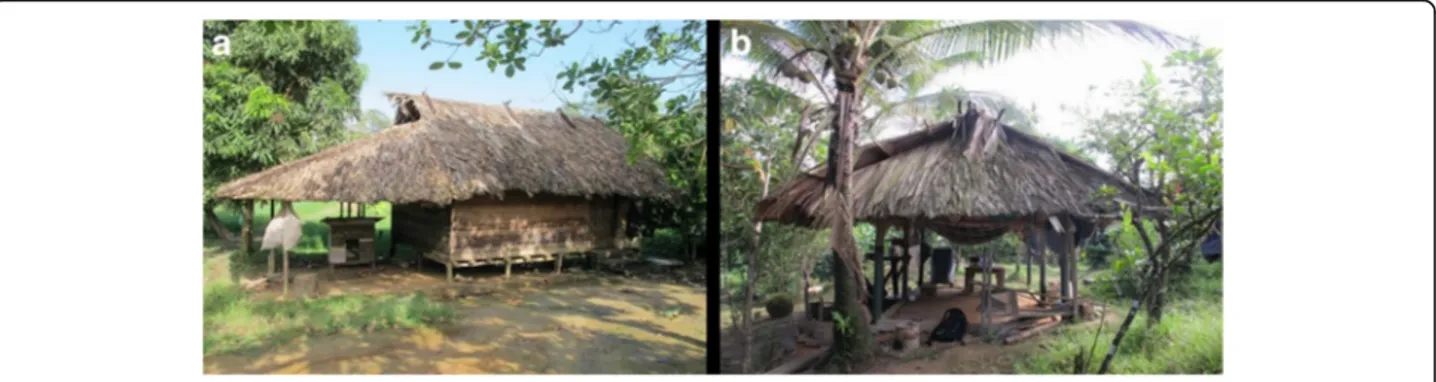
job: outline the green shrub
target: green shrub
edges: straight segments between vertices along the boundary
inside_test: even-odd
[[[794,307],[793,301],[788,295],[781,293],[771,296],[765,304],[765,306],[770,318],[782,318],[787,317],[792,314]]]

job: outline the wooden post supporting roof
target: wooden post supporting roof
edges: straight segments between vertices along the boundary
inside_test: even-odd
[[[928,238],[928,231],[925,229],[921,229],[918,234],[919,238],[919,260],[918,267],[919,272],[917,276],[918,278],[918,285],[920,289],[924,284],[924,273],[926,273],[926,264],[932,255],[932,249],[927,240]]]
[[[254,200],[245,200],[242,204],[242,218],[240,252],[245,258],[249,258],[253,253],[253,230],[252,230],[254,210]]]
[[[1039,273],[1039,291],[1041,296],[1045,299],[1047,295],[1046,268],[1046,244],[1045,233],[1047,225],[1046,219],[1039,216],[1033,226],[1035,234],[1035,252],[1038,257]]]
[[[901,294],[900,298],[905,300],[910,292],[909,278],[911,269],[912,261],[918,257],[918,251],[920,251],[918,229],[915,222],[910,221],[904,229],[904,244],[902,260]]]
[[[887,231],[888,227],[885,224],[877,223],[875,225],[874,252],[874,267],[871,291],[870,296],[870,308],[874,323],[881,316],[883,299],[884,299],[883,286],[885,281],[883,278],[883,262],[884,264],[886,251],[883,249],[886,242]]]

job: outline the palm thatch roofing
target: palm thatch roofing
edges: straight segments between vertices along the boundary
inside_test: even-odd
[[[215,195],[229,199],[338,201],[364,203],[387,201],[394,203],[424,202],[446,204],[480,195],[501,196],[507,191],[575,196],[608,195],[635,198],[670,198],[672,192],[658,166],[644,159],[628,164],[625,138],[596,119],[565,115],[562,111],[540,111],[439,99],[404,93],[385,93],[397,107],[395,125],[389,129],[223,184]]]
[[[912,221],[962,243],[978,243],[1006,234],[1008,226],[1036,215],[1093,217],[1112,212],[1112,202],[1132,203],[1140,195],[1152,196],[1116,176],[1080,158],[1067,154],[1038,138],[1000,123],[1001,112],[995,117],[972,108],[957,118],[929,126],[908,134],[861,146],[855,152],[852,192],[854,220],[895,224]],[[816,227],[829,226],[832,210],[829,205],[835,194],[826,186],[827,166],[822,165],[797,177],[758,203],[756,219]],[[1097,199],[1096,193],[1103,184],[1116,189],[1117,195]]]

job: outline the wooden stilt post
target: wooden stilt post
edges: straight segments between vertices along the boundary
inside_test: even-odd
[[[288,250],[283,250],[282,288],[283,296],[287,297],[289,288],[290,281],[289,274],[289,258],[290,258]]]
[[[874,276],[872,282],[872,290],[870,294],[870,309],[872,312],[872,318],[874,323],[881,315],[882,311],[882,304],[884,297],[883,289],[885,281],[883,278],[883,265],[885,261],[885,254],[884,245],[886,244],[887,228],[886,224],[875,224],[874,263]]]
[[[511,269],[512,263],[513,261],[511,257],[505,257],[505,278],[509,278],[511,275]]]
[[[558,254],[556,259],[555,270],[555,274],[561,274],[561,272],[563,264],[564,254]]]
[[[451,259],[445,262],[446,272],[446,276],[447,282],[452,283],[454,279],[453,274],[453,263]]]

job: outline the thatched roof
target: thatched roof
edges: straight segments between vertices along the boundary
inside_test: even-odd
[[[423,202],[446,204],[480,195],[501,195],[506,191],[568,195],[613,195],[636,198],[669,197],[671,192],[659,168],[650,161],[626,162],[627,143],[619,133],[594,119],[566,115],[560,111],[530,110],[431,98],[424,95],[386,93],[398,108],[394,127],[221,185],[216,194],[221,198],[363,202],[387,201],[396,203]]]
[[[1101,185],[1110,185],[1119,191],[1117,200],[1134,201],[1140,191],[1116,176],[1080,158],[1064,153],[1040,139],[997,122],[1001,118],[970,110],[957,119],[936,124],[908,134],[859,147],[854,153],[853,194],[855,219],[861,221],[922,221],[925,226],[960,226],[963,221],[984,222],[987,228],[974,241],[999,235],[1003,232],[989,223],[1011,221],[1039,214],[1089,216],[1098,215],[1100,202],[1092,197]],[[757,219],[818,227],[827,226],[831,209],[826,206],[831,193],[824,183],[828,173],[825,165],[797,177],[758,204]]]

